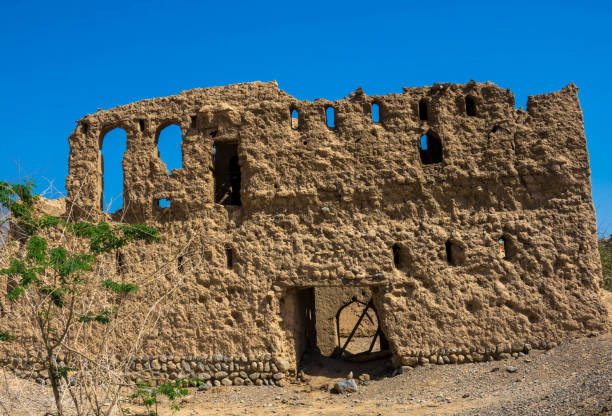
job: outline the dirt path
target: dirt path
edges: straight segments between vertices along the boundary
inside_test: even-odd
[[[563,343],[556,348],[546,352],[534,351],[526,357],[483,363],[418,367],[409,373],[392,377],[387,369],[370,367],[363,370],[381,378],[370,382],[368,386],[359,386],[358,392],[347,395],[331,394],[318,388],[338,378],[338,372],[349,372],[350,363],[335,367],[333,362],[324,362],[325,366],[317,377],[310,377],[308,384],[292,384],[283,388],[265,386],[217,388],[207,392],[194,391],[179,403],[181,408],[176,416],[227,415],[394,415],[400,414],[421,415],[575,415],[612,414],[612,333],[600,336],[578,339]],[[42,415],[53,404],[44,387],[14,379],[9,379],[0,390],[0,415]],[[12,383],[18,383],[21,393],[10,397],[5,388]],[[607,303],[612,313],[612,294],[607,294]],[[354,376],[361,374],[355,367]],[[161,415],[172,414],[165,411]]]

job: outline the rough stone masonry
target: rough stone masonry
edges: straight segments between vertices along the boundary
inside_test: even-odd
[[[571,84],[557,92],[529,97],[526,110],[516,109],[514,94],[491,83],[437,84],[382,96],[367,96],[360,88],[342,100],[300,101],[280,90],[275,82],[255,82],[184,91],[174,96],[145,100],[84,116],[71,136],[67,204],[71,217],[153,224],[162,231],[164,242],[158,245],[136,245],[121,252],[125,273],[145,274],[170,262],[184,277],[176,305],[165,312],[155,336],[144,340],[143,354],[133,365],[158,371],[172,363],[173,378],[195,366],[223,385],[261,379],[275,383],[297,367],[304,351],[318,345],[327,356],[340,344],[336,308],[349,303],[371,301],[379,323],[381,346],[388,349],[396,366],[431,362],[456,363],[504,357],[534,348],[548,348],[560,341],[606,330],[607,314],[601,300],[601,266],[597,251],[595,215],[591,195],[589,162],[577,87]],[[123,157],[124,207],[111,215],[102,211],[104,163],[100,152],[106,133],[118,127],[127,131],[127,149]],[[173,123],[182,129],[182,167],[169,173],[156,148],[160,132]],[[172,281],[139,291],[140,304],[172,290]],[[132,322],[126,325],[125,338],[131,337],[146,310],[136,308]],[[160,200],[170,200],[170,207],[160,207]]]

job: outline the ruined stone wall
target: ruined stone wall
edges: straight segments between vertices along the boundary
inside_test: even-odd
[[[514,94],[491,83],[437,84],[431,87],[407,88],[400,94],[369,96],[359,89],[343,100],[300,101],[279,90],[275,82],[257,82],[187,91],[175,96],[141,101],[83,117],[70,137],[69,175],[67,182],[69,213],[75,218],[109,218],[99,209],[103,191],[101,145],[107,132],[119,126],[127,131],[127,148],[124,158],[124,208],[111,219],[152,224],[160,228],[165,241],[159,245],[135,245],[122,252],[127,275],[142,276],[158,270],[169,278],[137,293],[141,302],[172,292],[174,307],[165,309],[154,336],[145,340],[144,353],[149,356],[195,356],[221,354],[273,354],[295,364],[304,349],[304,329],[295,290],[310,287],[364,287],[370,290],[396,363],[414,363],[413,357],[442,357],[442,352],[489,355],[511,349],[512,343],[536,346],[604,330],[607,315],[600,299],[600,277],[586,140],[576,86],[570,84],[561,91],[529,98],[526,111],[515,109]],[[214,144],[237,143],[241,178],[241,207],[215,204]],[[169,175],[155,145],[160,131],[173,122],[182,128],[183,167]],[[125,324],[127,338],[147,311],[134,309],[133,321]],[[335,128],[326,124],[326,107],[334,107]],[[372,104],[380,107],[380,121],[371,120]],[[428,152],[422,152],[421,136],[430,136]],[[169,199],[171,208],[160,208],[155,201]],[[291,110],[298,110],[300,121],[292,125]],[[227,251],[232,253],[232,265],[228,268]]]

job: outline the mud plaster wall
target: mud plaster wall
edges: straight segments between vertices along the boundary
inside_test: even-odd
[[[368,287],[372,290],[382,327],[396,359],[443,348],[482,348],[505,342],[556,341],[604,330],[607,314],[600,299],[601,268],[597,250],[586,141],[576,87],[572,83],[560,91],[529,98],[526,111],[515,109],[514,94],[491,83],[443,84],[419,88],[405,88],[402,94],[369,97],[359,89],[343,100],[298,101],[278,88],[275,82],[257,82],[186,91],[176,96],[146,100],[85,116],[70,137],[69,175],[67,179],[69,213],[75,218],[110,218],[99,209],[102,192],[100,149],[105,133],[118,126],[127,131],[127,149],[124,155],[124,209],[112,215],[113,220],[149,223],[162,229],[163,244],[131,246],[122,253],[127,275],[143,275],[159,267],[169,278],[138,293],[139,301],[146,302],[174,290],[174,307],[165,309],[157,330],[144,342],[145,355],[175,355],[273,353],[295,362],[300,328],[289,294],[294,287]],[[241,207],[224,207],[214,203],[213,142],[237,142],[242,176]],[[182,128],[183,168],[169,175],[155,148],[160,129],[174,122]],[[420,137],[429,131],[441,139],[443,162],[423,166],[419,155]],[[146,311],[135,308],[122,336],[129,337]],[[327,105],[335,108],[335,128],[327,128],[325,114]],[[184,263],[180,286],[173,279],[178,255]],[[465,96],[475,99],[476,116],[466,115]],[[509,247],[509,259],[500,255],[498,239],[503,235]],[[420,121],[418,101],[425,99],[429,119]],[[447,263],[445,242],[451,242],[455,264]],[[380,105],[380,123],[371,120],[371,105]],[[298,129],[291,128],[290,110],[299,110]],[[399,268],[394,267],[392,245],[400,246]],[[226,248],[233,249],[233,268],[226,267]],[[157,199],[171,199],[171,208],[157,208]]]

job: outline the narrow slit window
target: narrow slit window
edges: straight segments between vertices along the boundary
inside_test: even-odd
[[[293,130],[297,130],[299,125],[299,113],[297,109],[292,109],[291,112],[291,127]]]
[[[500,258],[507,260],[511,259],[514,251],[513,248],[512,239],[506,235],[502,235],[498,241],[498,246],[499,254]]]
[[[476,116],[476,103],[473,97],[467,96],[466,95],[465,100],[466,114],[469,116]]]
[[[394,244],[392,248],[392,252],[394,265],[397,270],[401,267],[401,249],[399,245],[398,244]]]
[[[197,127],[197,116],[193,115],[195,116],[191,116],[190,121],[190,126],[192,129],[196,129]]]
[[[326,108],[326,119],[327,127],[332,129],[335,128],[335,108],[330,106]]]
[[[226,143],[218,142],[214,144],[214,165],[215,187],[215,202],[224,205],[241,206],[241,168],[239,163],[238,150],[238,143]]]
[[[506,258],[506,246],[505,241],[503,237],[500,237],[498,241],[499,254],[500,258]]]
[[[423,165],[435,164],[443,161],[443,152],[442,143],[439,137],[431,132],[429,132],[420,138],[419,146],[419,150],[421,161]]]
[[[428,113],[427,102],[424,98],[419,101],[419,116],[420,120],[425,121],[429,120],[428,119]]]
[[[372,107],[371,111],[372,115],[372,121],[375,123],[380,123],[380,108],[379,104],[375,103],[371,105],[373,106]]]
[[[233,269],[233,265],[234,261],[233,256],[233,249],[231,248],[226,248],[225,253],[226,251],[226,267],[229,269]]]
[[[158,206],[161,208],[169,208],[171,205],[171,201],[168,199],[162,199],[158,200]]]
[[[445,244],[446,257],[448,264],[454,265],[453,250],[453,245],[451,241],[449,239]]]
[[[145,128],[145,121],[141,119],[142,120],[138,120],[139,128],[141,132],[144,132]]]

